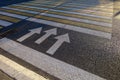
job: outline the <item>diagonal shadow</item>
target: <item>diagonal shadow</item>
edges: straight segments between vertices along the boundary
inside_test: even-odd
[[[5,6],[18,3],[30,1],[33,1],[31,0],[0,0],[0,7],[3,6]]]

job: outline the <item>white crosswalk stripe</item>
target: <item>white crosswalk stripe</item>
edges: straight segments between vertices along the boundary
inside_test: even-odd
[[[109,23],[99,22],[88,20],[81,19],[68,17],[64,16],[57,15],[53,14],[49,14],[45,13],[46,14],[40,14],[43,15],[53,17],[65,19],[76,21],[87,23],[98,25],[102,26],[111,27],[112,27],[112,24]]]
[[[79,68],[75,67],[71,65],[56,59],[46,55],[43,53],[35,50],[31,48],[25,46],[12,40],[5,38],[4,38],[0,40],[0,48],[1,48],[5,50],[11,54],[20,58],[37,67],[58,78],[62,80],[107,80],[105,79],[91,73],[85,71]]]
[[[2,7],[2,8],[14,10],[25,12],[34,14],[38,14],[39,12],[32,11],[26,10],[18,9],[7,7]]]
[[[12,25],[13,23],[7,21],[1,20],[0,21],[0,25],[2,26],[6,26],[4,27]]]
[[[109,39],[111,39],[111,34],[109,33],[107,33],[99,31],[92,30],[85,28],[75,26],[67,25],[64,24],[51,21],[44,20],[40,19],[32,18],[28,18],[30,19],[26,19],[33,22],[41,23],[53,26],[57,27],[71,30],[84,33],[97,36]]]
[[[17,18],[24,19],[28,18],[28,17],[16,14],[4,12],[2,11],[0,11],[0,14],[8,16]]]

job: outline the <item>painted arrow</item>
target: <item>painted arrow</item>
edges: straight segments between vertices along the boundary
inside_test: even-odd
[[[35,43],[40,44],[45,40],[52,35],[57,35],[57,28],[53,28],[55,29],[51,29],[43,32],[46,32],[46,34],[42,36],[42,37],[35,41]]]
[[[42,30],[42,27],[38,28],[35,29],[29,30],[30,32],[27,34],[23,36],[18,39],[16,40],[20,42],[21,42],[28,38],[34,34],[36,34],[34,33],[40,34]]]
[[[63,34],[65,35],[61,35],[57,37],[54,38],[57,39],[58,39],[56,43],[50,48],[48,49],[47,53],[53,55],[64,42],[66,42],[70,43],[69,35],[67,34]]]

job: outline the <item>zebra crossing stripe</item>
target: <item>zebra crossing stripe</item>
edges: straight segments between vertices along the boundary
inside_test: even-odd
[[[76,18],[68,17],[54,14],[50,14],[47,13],[43,14],[40,15],[47,16],[55,18],[58,18],[70,20],[80,22],[91,24],[102,26],[107,27],[112,27],[112,24],[108,23],[100,22],[89,20]]]
[[[16,5],[12,5],[16,7],[17,6],[30,8],[43,10],[49,10],[46,8],[37,7],[33,6],[29,6],[17,4],[18,5],[14,4]]]
[[[78,13],[84,13],[93,15],[106,17],[112,17],[112,14],[108,14],[99,12],[95,11],[97,12],[92,12],[88,10],[89,11],[85,10],[76,10],[74,9],[70,10],[72,9],[62,8],[57,8],[57,9],[66,11],[70,11]]]
[[[11,8],[15,8],[24,10],[28,10],[38,12],[40,13],[46,11],[42,9],[30,8],[22,6],[8,6]]]
[[[0,40],[0,48],[1,48],[13,55],[20,58],[21,59],[31,64],[44,71],[60,79],[61,80],[107,80],[105,79],[100,77],[94,74],[88,72],[82,69],[81,69],[69,64],[56,59],[44,54],[44,53],[37,51],[31,48],[25,46],[19,43],[7,38],[4,38]],[[17,70],[19,70],[18,68]],[[9,71],[8,69],[7,71]],[[28,78],[27,80],[29,80]]]
[[[87,34],[97,36],[108,39],[111,39],[111,33],[104,32],[100,31],[93,30],[88,28],[81,27],[81,25],[79,25],[80,27],[73,25],[64,24],[62,23],[49,20],[47,20],[40,18],[42,19],[33,18],[29,18],[26,20],[30,21],[40,23],[49,25],[57,27],[66,29],[78,32]],[[110,29],[108,32],[111,32],[111,28],[107,28],[107,30]],[[67,23],[71,23],[73,22],[69,22]],[[77,23],[72,23],[75,24]],[[46,16],[46,18],[47,18],[47,17]],[[60,19],[60,21],[61,21],[61,20]],[[63,22],[64,22],[64,21],[63,20]],[[96,27],[96,26],[95,25],[95,27]],[[105,29],[105,28],[104,27],[104,29]]]
[[[39,16],[35,16],[35,18],[44,19],[45,20],[52,21],[65,24],[76,26],[90,29],[101,31],[111,33],[111,30],[113,30],[109,27],[105,27],[91,24],[84,23],[70,20],[58,18],[54,18],[49,16],[43,16],[37,15]]]
[[[3,20],[15,23],[20,21],[20,19],[10,17],[2,15],[0,15],[0,20]]]
[[[6,27],[12,25],[13,23],[7,21],[1,20],[0,21],[0,25]]]
[[[66,13],[77,14],[78,15],[91,17],[97,18],[108,19],[113,19],[111,17],[105,16],[94,15],[92,14],[81,12],[76,12],[68,11],[57,9],[49,9],[52,11],[61,12]]]
[[[66,5],[65,3],[65,6],[76,7],[82,6],[86,7],[90,7],[99,8],[97,9],[102,8],[106,7],[106,9],[112,9],[113,7],[113,5],[95,5],[83,4],[80,3],[75,5],[67,3]]]
[[[41,4],[51,5],[59,2],[52,1],[48,2],[50,1],[46,2],[47,1],[43,2],[35,2],[23,3],[21,4],[31,4],[38,5],[36,4],[40,5],[38,4],[42,5]]]
[[[39,7],[46,8],[53,8],[53,6],[46,6],[38,5],[28,4],[24,4],[22,5],[31,6]]]
[[[74,8],[70,8],[60,7],[56,9],[67,10],[71,11],[71,10],[75,12],[80,12],[92,14],[102,16],[112,16],[114,14],[112,13],[108,13],[100,11],[96,11],[84,9],[80,9],[76,8],[78,9]]]
[[[17,18],[22,19],[24,19],[28,18],[28,17],[20,15],[9,13],[0,11],[0,14],[8,16]]]
[[[22,11],[20,12],[25,12],[33,14],[38,14],[39,12],[32,11],[26,10],[18,9],[7,7],[1,7],[3,8],[13,10]]]
[[[19,15],[30,17],[35,15],[34,14],[22,12],[14,10],[4,9],[5,8],[0,8],[0,12],[1,11],[7,12]]]
[[[86,13],[94,15],[97,15],[105,17],[111,17],[112,19],[113,13],[107,14],[109,13],[99,12],[95,11],[97,12],[90,12],[86,10],[87,11],[81,10],[75,10],[75,12],[76,12],[80,13],[78,12]]]
[[[61,3],[56,3],[56,4],[29,4],[29,5],[37,5],[37,6],[50,6],[50,7],[55,7]],[[21,5],[26,5],[26,4],[21,4]],[[28,5],[28,4],[27,5]]]
[[[67,3],[66,5],[71,5],[71,6],[87,6],[87,7],[92,7],[96,5],[90,5],[90,4],[82,4],[82,3],[80,3],[79,4],[78,3],[76,4],[76,3]],[[107,9],[113,9],[113,5],[110,6],[110,5],[103,5],[103,4],[101,4],[96,6],[97,8],[105,8],[106,7]],[[109,6],[109,7],[108,7]]]
[[[95,11],[99,11],[100,13],[100,11],[109,13],[113,13],[113,9],[100,8],[96,8],[95,6],[91,7],[82,6],[78,6],[74,7],[75,6],[69,6],[65,5],[62,7],[69,8],[82,9],[91,10]]]
[[[47,79],[42,76],[40,76],[40,75],[36,73],[31,70],[28,69],[23,66],[22,66],[14,61],[0,54],[0,69],[10,76],[15,78],[15,80],[34,80],[32,79],[37,80],[49,80]],[[14,79],[9,79],[12,80]]]
[[[112,23],[112,20],[108,19],[104,19],[91,17],[87,16],[83,16],[76,14],[65,13],[61,12],[54,11],[50,11],[46,13],[59,15],[65,16],[72,17],[76,18],[85,19],[96,21],[109,23]]]

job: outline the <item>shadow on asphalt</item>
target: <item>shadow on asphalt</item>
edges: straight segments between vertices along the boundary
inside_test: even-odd
[[[33,1],[31,0],[0,0],[0,7],[3,6],[5,6],[18,3],[29,1]]]

